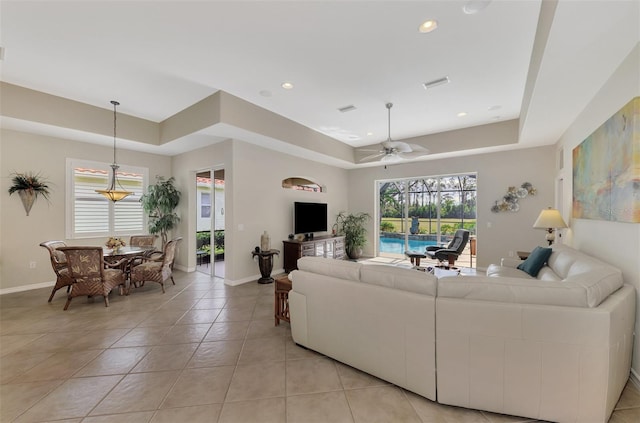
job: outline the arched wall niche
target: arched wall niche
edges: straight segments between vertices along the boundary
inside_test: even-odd
[[[290,189],[304,191],[321,193],[322,192],[326,192],[326,186],[323,185],[317,182],[304,177],[289,177],[282,180],[282,187],[285,189]]]

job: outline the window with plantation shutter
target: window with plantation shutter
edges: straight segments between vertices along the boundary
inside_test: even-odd
[[[146,220],[140,199],[148,182],[148,169],[121,165],[117,175],[118,181],[123,189],[135,193],[120,201],[113,203],[94,191],[98,189],[104,189],[109,183],[111,169],[109,163],[105,163],[71,159],[67,160],[67,202],[69,206],[67,210],[67,238],[79,238],[109,236],[125,236],[146,233]]]

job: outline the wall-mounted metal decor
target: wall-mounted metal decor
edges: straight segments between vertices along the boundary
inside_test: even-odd
[[[495,213],[504,212],[516,212],[520,210],[519,200],[527,197],[531,195],[536,195],[537,191],[530,182],[525,182],[519,187],[512,186],[508,188],[507,192],[502,199],[495,201],[495,204],[491,207],[491,211]]]

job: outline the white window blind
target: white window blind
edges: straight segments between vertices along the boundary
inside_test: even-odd
[[[201,193],[201,216],[199,217],[205,218],[209,218],[211,215],[211,197],[210,193],[203,193],[205,192]]]
[[[122,236],[135,234],[146,233],[146,221],[140,200],[146,186],[148,178],[148,169],[121,165],[117,172],[118,181],[123,189],[135,193],[120,201],[113,203],[94,190],[99,189],[104,189],[109,185],[111,168],[109,163],[92,162],[71,159],[67,161],[68,188],[67,202],[70,206],[67,212],[67,238],[78,238],[102,236]]]

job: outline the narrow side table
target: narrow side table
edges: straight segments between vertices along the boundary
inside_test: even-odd
[[[280,250],[275,249],[260,251],[252,251],[252,257],[258,256],[258,262],[260,271],[262,277],[258,281],[258,283],[263,284],[273,283],[274,279],[270,276],[273,268],[273,255],[279,255]]]
[[[283,321],[290,322],[288,295],[289,291],[292,289],[292,283],[286,275],[275,280],[274,301],[274,308],[275,326],[279,325],[281,320]]]

